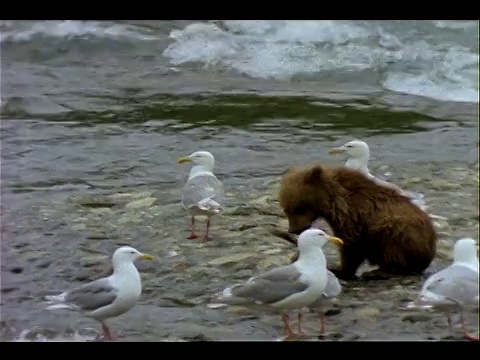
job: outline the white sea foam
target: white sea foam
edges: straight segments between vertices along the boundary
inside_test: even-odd
[[[434,20],[432,21],[434,25],[440,28],[447,28],[457,30],[455,29],[460,29],[473,28],[478,27],[478,20],[476,21],[470,20],[472,21],[466,21],[446,20]]]
[[[479,94],[478,67],[479,63],[478,46],[478,21],[438,20],[426,21],[279,20],[216,20],[192,23],[185,27],[172,30],[169,36],[170,44],[163,50],[163,57],[174,66],[177,72],[194,65],[197,71],[207,68],[210,73],[229,71],[256,79],[265,79],[287,82],[293,80],[318,81],[334,78],[347,79],[353,83],[358,82],[359,91],[364,86],[444,101],[478,103]],[[125,22],[64,20],[42,21],[14,21],[0,21],[1,35],[0,42],[20,43],[36,41],[45,38],[68,41],[74,39],[89,41],[94,39],[159,42],[165,35],[150,27],[135,26]]]
[[[182,29],[173,30],[170,35],[172,42],[162,53],[175,66],[198,64],[212,68],[216,67],[234,71],[253,78],[288,81],[297,76],[304,76],[314,80],[333,72],[353,74],[362,71],[371,71],[377,85],[392,91],[431,98],[442,101],[469,102],[478,103],[478,21],[420,21],[408,23],[379,21],[295,20],[250,20],[246,21],[218,21],[214,23],[193,23]],[[465,45],[465,38],[470,42]]]
[[[25,25],[23,29],[17,29],[13,30],[13,21],[10,23],[4,23],[5,30],[2,30],[0,36],[0,42],[10,41],[15,42],[29,41],[36,36],[41,36],[61,38],[67,38],[80,37],[89,35],[97,37],[114,38],[127,38],[139,40],[154,40],[159,39],[152,35],[141,32],[134,27],[122,24],[113,24],[108,22],[69,20],[50,20],[48,21],[36,21]]]

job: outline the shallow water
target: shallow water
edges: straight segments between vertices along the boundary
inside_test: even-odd
[[[247,205],[267,195],[274,200],[279,175],[290,165],[316,161],[340,164],[343,158],[327,156],[327,149],[357,137],[368,142],[372,151],[371,170],[411,190],[423,193],[431,212],[449,218],[442,237],[442,250],[447,253],[452,241],[461,236],[478,236],[478,21],[421,21],[407,23],[397,21],[297,22],[206,22],[192,26],[189,21],[63,22],[1,21],[2,82],[1,87],[2,339],[17,339],[25,330],[48,329],[51,338],[98,326],[76,314],[43,311],[41,296],[98,276],[108,270],[108,257],[118,244],[126,243],[159,256],[155,264],[138,264],[146,283],[142,303],[130,313],[112,322],[126,341],[184,340],[277,339],[282,333],[280,317],[263,314],[255,316],[205,308],[210,296],[223,287],[261,270],[261,262],[274,257],[277,262],[287,261],[293,249],[270,236],[262,225],[280,223],[280,215],[263,210],[250,215]],[[202,245],[185,240],[189,220],[178,201],[189,168],[175,163],[176,158],[205,148],[216,156],[216,172],[225,184],[231,208],[236,209],[214,221],[215,243]],[[443,317],[435,315],[405,328],[398,297],[412,297],[420,279],[372,307],[397,315],[361,318],[365,303],[354,299],[355,290],[346,290],[343,310],[329,321],[335,339],[439,339],[447,336]],[[243,253],[247,258],[216,268],[207,264],[212,259]],[[124,204],[151,197],[156,202],[130,211]],[[372,299],[392,283],[373,285]],[[97,209],[86,205],[96,201],[101,204]]]

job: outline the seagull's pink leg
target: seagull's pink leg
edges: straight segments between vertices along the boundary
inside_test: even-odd
[[[206,226],[206,231],[204,236],[203,241],[208,241],[212,240],[212,237],[209,236],[210,220],[210,218],[208,218]]]
[[[464,337],[468,340],[475,341],[479,341],[479,337],[475,337],[475,336],[469,334],[464,320],[463,314],[461,314],[461,318],[460,316],[462,327]]]
[[[319,317],[321,326],[320,330],[320,334],[323,335],[325,335],[325,317],[323,313],[324,312],[320,312],[320,313]]]
[[[188,235],[187,239],[195,239],[199,236],[197,236],[194,231],[195,218],[193,215],[191,218],[191,232],[189,236]]]
[[[303,336],[306,336],[306,333],[303,332],[301,328],[301,320],[303,315],[301,311],[299,309],[298,314],[298,322],[297,327],[298,329],[298,333]]]
[[[102,329],[104,333],[104,338],[107,340],[112,341],[117,340],[117,337],[111,333],[110,329],[105,325],[107,324],[102,323]]]
[[[282,313],[282,319],[284,324],[285,334],[285,338],[283,339],[289,339],[291,338],[295,335],[290,326],[289,321],[289,315],[286,313]]]

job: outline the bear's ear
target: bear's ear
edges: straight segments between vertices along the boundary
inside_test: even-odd
[[[306,183],[313,185],[314,185],[318,184],[321,180],[323,175],[323,170],[321,166],[317,165],[311,168],[307,174],[305,179]]]

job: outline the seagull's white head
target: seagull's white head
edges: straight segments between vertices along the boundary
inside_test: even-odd
[[[139,259],[152,260],[154,257],[148,254],[142,253],[132,247],[128,246],[122,246],[115,251],[112,257],[113,266],[115,267],[121,264],[129,263],[133,263],[135,260]]]
[[[331,242],[337,245],[343,245],[343,241],[336,237],[326,234],[323,230],[314,228],[309,228],[301,233],[298,238],[297,243],[300,253],[304,252],[309,251],[314,248],[322,248],[327,242]]]
[[[346,153],[349,158],[361,159],[368,160],[370,155],[369,151],[369,147],[367,143],[363,141],[357,140],[352,140],[339,147],[330,149],[328,154],[335,154]]]
[[[453,251],[454,261],[459,263],[463,263],[474,264],[478,267],[478,254],[477,256],[478,251],[477,244],[475,240],[471,238],[463,238],[456,241]]]
[[[214,165],[214,158],[212,154],[210,152],[206,151],[196,151],[189,155],[178,159],[177,162],[178,163],[192,162],[193,164],[202,166],[205,170],[209,171],[213,171]]]

